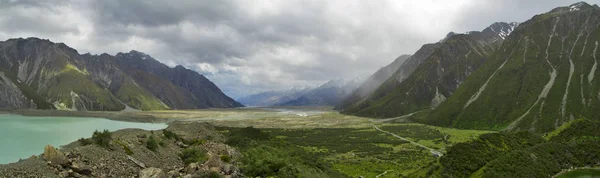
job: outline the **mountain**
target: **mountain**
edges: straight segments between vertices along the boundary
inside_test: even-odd
[[[129,71],[126,64],[133,64],[136,58],[124,59],[106,54],[98,55],[82,54],[62,43],[54,43],[50,41],[36,38],[18,38],[0,42],[0,95],[0,108],[9,108],[65,109],[70,110],[122,110],[128,107],[141,110],[176,109],[179,103],[166,101],[176,100],[175,96],[183,95],[184,97],[201,96],[199,100],[194,100],[190,108],[227,107],[236,107],[241,105],[223,94],[216,86],[199,74],[182,67],[163,69],[171,75],[163,74],[145,78],[147,81],[139,80],[139,75],[130,75],[135,71]],[[173,92],[166,96],[156,95],[155,90]],[[137,65],[144,66],[154,62],[148,60],[148,62],[137,61]],[[157,85],[152,87],[146,87],[150,81],[164,85]],[[138,72],[146,74],[154,72],[149,70],[140,69]],[[166,86],[160,90],[155,88]]]
[[[287,90],[277,91],[269,91],[251,95],[244,97],[238,99],[239,102],[247,106],[272,106],[277,105],[295,100],[305,94],[313,88],[307,87],[295,87]]]
[[[564,123],[577,118],[600,118],[600,82],[597,70],[599,57],[597,53],[600,40],[600,8],[596,5],[592,6],[584,2],[568,6],[556,8],[549,12],[535,16],[531,19],[523,23],[510,34],[502,46],[479,70],[475,71],[447,101],[443,103],[428,117],[423,119],[425,123],[462,128],[488,129],[527,130],[537,132],[550,132]]]
[[[117,61],[122,69],[131,75],[143,85],[160,98],[164,98],[170,103],[178,109],[207,108],[219,108],[242,107],[243,105],[227,96],[212,82],[202,75],[196,72],[179,65],[173,68],[171,68],[159,62],[150,56],[146,54],[136,51],[132,51],[128,53],[119,53],[116,55]],[[155,86],[165,85],[169,82],[176,86],[168,86],[156,89]],[[158,77],[169,81],[151,80]],[[176,96],[172,95],[180,94]]]
[[[343,109],[344,113],[362,116],[381,117],[392,117],[410,114],[416,112],[437,107],[441,103],[454,93],[454,92],[470,74],[481,66],[500,46],[504,40],[518,24],[516,23],[494,23],[480,32],[474,31],[463,34],[450,33],[447,37],[438,43],[425,45],[399,68],[393,76],[386,80],[383,84],[364,100]]]
[[[285,103],[277,104],[280,106],[335,106],[339,104],[347,97],[363,82],[363,79],[358,78],[353,80],[345,80],[339,79],[335,80],[331,80],[324,84],[316,88],[312,89],[298,98],[294,100]]]
[[[338,105],[337,104],[336,109],[346,108],[351,105],[360,101],[368,96],[384,82],[393,75],[404,62],[412,56],[410,55],[402,55],[397,57],[393,62],[383,67],[366,79],[364,83],[362,84]]]

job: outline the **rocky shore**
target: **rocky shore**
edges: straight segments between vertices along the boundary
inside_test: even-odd
[[[166,130],[154,131],[148,131],[137,129],[125,129],[110,133],[105,145],[93,142],[101,139],[93,138],[83,139],[57,149],[49,145],[44,148],[44,153],[38,156],[34,156],[17,162],[0,166],[0,177],[142,177],[147,178],[156,177],[243,177],[237,165],[241,155],[238,150],[223,143],[225,140],[224,136],[217,132],[213,126],[207,123],[185,122],[172,122]]]

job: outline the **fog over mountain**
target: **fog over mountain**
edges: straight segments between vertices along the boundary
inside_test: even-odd
[[[30,1],[0,0],[0,40],[32,36],[68,44],[83,53],[101,54],[105,52],[114,55],[118,52],[136,50],[145,52],[161,62],[173,67],[178,64],[204,74],[228,95],[235,98],[265,91],[286,89],[295,86],[315,86],[336,78],[352,78],[370,75],[402,54],[412,54],[423,44],[436,42],[450,31],[461,32],[485,28],[492,22],[521,22],[555,7],[576,2],[578,0],[540,0],[520,1],[516,0],[498,1],[489,0],[417,1],[300,1],[286,0],[282,1],[178,0],[171,1],[161,0],[135,1],[105,0],[68,0]],[[589,4],[599,4],[599,0],[590,0]]]

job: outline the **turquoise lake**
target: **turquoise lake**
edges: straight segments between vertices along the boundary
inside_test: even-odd
[[[67,117],[34,117],[14,115],[0,115],[0,164],[5,164],[18,161],[21,158],[27,158],[33,155],[40,155],[46,145],[52,145],[58,147],[65,145],[83,137],[89,138],[95,130],[102,130],[106,129],[110,131],[114,131],[127,128],[136,128],[148,130],[158,130],[166,128],[167,124],[155,123],[144,123],[126,122],[97,118]]]

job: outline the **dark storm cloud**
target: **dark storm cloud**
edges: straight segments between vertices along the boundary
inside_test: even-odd
[[[454,0],[393,1],[383,0],[370,1],[338,0],[327,1],[313,0],[239,0],[132,0],[30,1],[0,0],[0,38],[35,36],[65,43],[83,52],[101,53],[106,52],[113,53],[135,49],[144,52],[169,65],[182,65],[198,71],[206,75],[228,94],[236,97],[250,93],[273,89],[281,89],[301,85],[316,85],[335,78],[349,78],[368,75],[390,62],[400,55],[413,53],[423,44],[438,41],[450,31],[462,32],[482,29],[496,21],[523,21],[558,6],[567,6],[577,0],[532,0],[528,1],[514,0],[499,1],[489,0]],[[600,0],[594,0],[587,3],[596,3]]]

